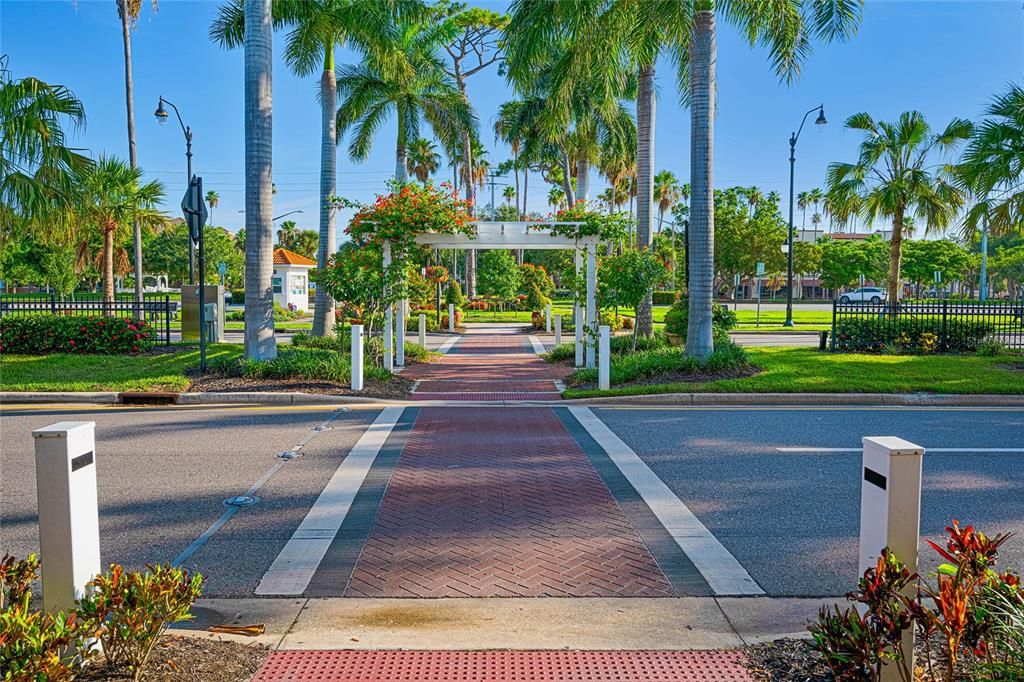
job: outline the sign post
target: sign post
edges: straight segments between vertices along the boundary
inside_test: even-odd
[[[95,422],[60,422],[34,431],[40,550],[42,566],[43,605],[45,611],[72,610],[77,600],[84,596],[87,583],[101,572],[95,456]]]
[[[363,387],[363,325],[359,324],[350,325],[351,331],[351,358],[350,383],[352,391],[361,391]]]
[[[741,277],[739,273],[735,273],[733,283],[734,289],[733,293],[734,303],[734,312],[738,310],[739,288],[741,280]]]
[[[202,178],[197,176],[193,175],[181,205],[190,233],[190,249],[194,243],[198,243],[199,293],[200,372],[205,373],[207,367],[206,360],[206,345],[207,341],[205,295],[205,256],[203,227],[208,217],[208,211],[203,195]]]

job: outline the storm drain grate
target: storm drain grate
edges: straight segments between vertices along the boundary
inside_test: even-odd
[[[271,654],[252,682],[288,681],[295,682],[329,681],[334,682],[476,682],[491,681],[514,682],[716,682],[750,681],[739,652],[731,651],[499,651],[482,652],[461,651],[279,651]]]

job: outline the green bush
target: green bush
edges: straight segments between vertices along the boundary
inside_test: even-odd
[[[903,353],[912,354],[927,354],[939,352],[976,352],[993,330],[993,326],[987,323],[956,320],[947,320],[944,325],[940,317],[890,317],[880,316],[868,318],[849,318],[839,320],[835,327],[834,348],[839,351]]]
[[[461,309],[465,304],[466,299],[462,292],[459,282],[451,279],[445,293],[445,303],[448,304],[454,305],[456,309]]]
[[[225,317],[226,321],[244,321],[245,318],[244,311],[232,311],[227,313]]]
[[[19,681],[71,682],[81,669],[84,656],[77,654],[92,633],[74,613],[33,611],[30,607],[30,595],[26,593],[25,597],[18,603],[9,605],[0,611],[0,672],[3,680]]]
[[[98,576],[90,583],[91,589],[79,602],[79,614],[93,632],[97,632],[108,664],[127,667],[135,680],[139,680],[145,665],[158,639],[169,624],[192,618],[189,611],[201,594],[203,578],[199,573],[191,574],[185,569],[164,565],[148,566],[146,571],[124,571],[122,567],[114,564],[107,573]]]
[[[275,321],[285,321],[297,319],[303,316],[304,312],[297,310],[289,310],[281,306],[275,302],[274,305],[274,317]]]
[[[688,298],[680,296],[665,315],[665,328],[668,333],[675,334],[685,338],[688,330]],[[725,306],[713,302],[712,313],[713,334],[716,344],[728,340],[728,331],[736,326],[736,314]]]
[[[647,350],[611,356],[610,379],[612,384],[620,384],[667,375],[704,372],[711,373],[746,368],[749,364],[749,357],[744,349],[728,341],[717,343],[714,352],[704,360],[685,355],[684,349],[677,347],[657,347]],[[598,382],[597,368],[585,369],[576,370],[569,378],[569,383],[576,385]]]
[[[636,352],[653,351],[666,348],[668,344],[664,332],[657,329],[651,337],[638,337]],[[575,359],[574,341],[553,347],[544,357],[550,362],[563,362]],[[632,335],[611,336],[610,343],[610,349],[612,357],[625,355],[633,353],[633,339]]]
[[[245,293],[244,289],[235,289],[230,291],[231,296],[230,303],[233,305],[244,305],[245,301]]]
[[[26,558],[20,560],[10,555],[5,555],[0,562],[0,611],[8,605],[19,603],[30,592],[32,581],[38,579],[40,563],[37,554],[29,554]]]
[[[155,333],[151,325],[143,320],[135,320],[130,318],[39,315],[23,317],[0,317],[0,353],[25,354],[35,355],[53,353],[105,354],[110,355],[134,354],[150,350],[155,342]]]
[[[652,294],[652,299],[653,305],[670,305],[674,304],[681,294],[677,291],[654,291]]]

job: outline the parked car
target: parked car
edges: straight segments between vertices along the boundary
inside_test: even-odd
[[[839,303],[868,302],[875,304],[881,303],[886,299],[887,293],[885,289],[877,287],[862,287],[840,295],[839,299]]]
[[[924,297],[929,298],[944,299],[949,298],[951,291],[947,289],[933,287],[928,289],[924,293]]]

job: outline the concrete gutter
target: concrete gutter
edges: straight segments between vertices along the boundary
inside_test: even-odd
[[[343,395],[332,395],[297,392],[198,392],[173,394],[153,393],[151,404],[206,405],[246,404],[285,405],[353,405],[458,406],[466,407],[587,405],[600,407],[623,406],[755,406],[873,406],[1024,407],[1024,395],[970,394],[794,393],[674,393],[628,396],[617,396],[545,401],[401,400]],[[0,392],[0,404],[62,404],[75,403],[108,405],[125,403],[146,404],[146,393],[88,392]]]

